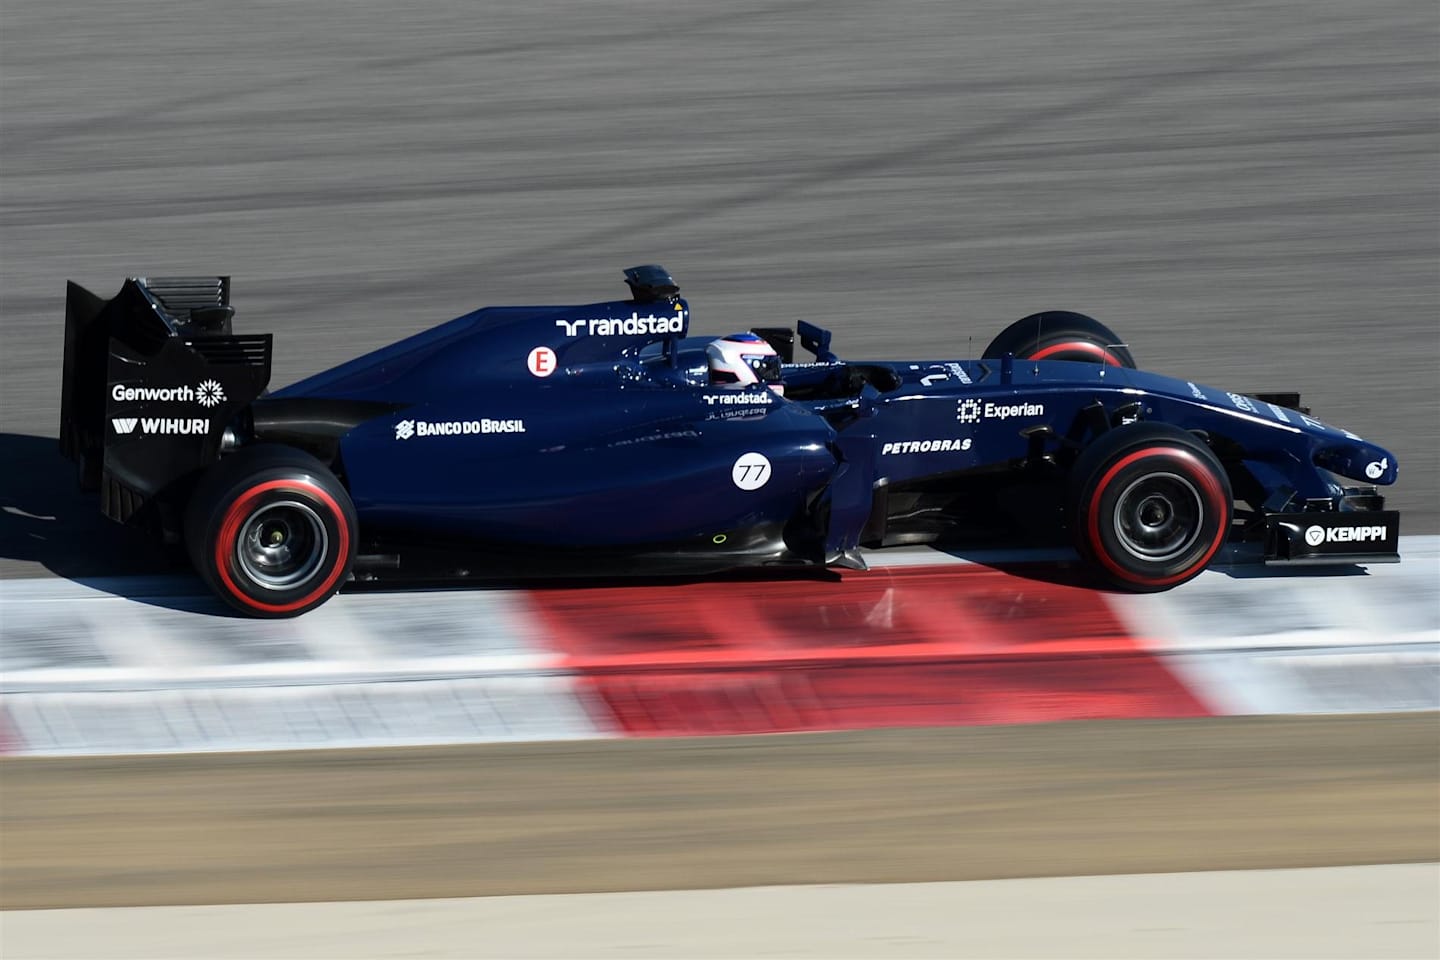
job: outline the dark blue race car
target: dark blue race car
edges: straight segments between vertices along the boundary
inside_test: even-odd
[[[1138,370],[1117,336],[1090,317],[1058,311],[1032,315],[1004,330],[977,359],[855,362],[836,357],[829,333],[810,324],[692,337],[690,308],[663,267],[626,270],[630,299],[582,305],[484,308],[269,394],[271,336],[233,334],[228,278],[131,280],[108,302],[71,283],[68,289],[61,444],[107,516],[184,545],[204,580],[233,607],[255,616],[293,616],[319,605],[351,579],[438,581],[470,576],[693,575],[749,567],[864,567],[859,547],[961,542],[978,535],[1067,533],[1099,583],[1135,592],[1166,589],[1198,575],[1228,540],[1250,543],[1268,563],[1354,563],[1398,560],[1398,516],[1375,490],[1398,476],[1393,453],[1311,416],[1296,394],[1240,393]]]

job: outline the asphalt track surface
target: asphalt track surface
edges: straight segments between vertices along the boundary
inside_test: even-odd
[[[260,4],[6,0],[0,37],[0,357],[1,573],[117,574],[157,565],[69,492],[73,473],[55,457],[64,283],[70,277],[109,295],[126,275],[233,274],[239,329],[277,334],[276,386],[470,309],[490,303],[587,302],[621,295],[620,267],[657,260],[672,269],[694,306],[696,328],[719,332],[804,318],[832,327],[843,355],[889,357],[974,354],[1006,323],[1041,308],[1074,308],[1110,322],[1147,366],[1234,389],[1299,389],[1318,414],[1392,447],[1403,467],[1393,499],[1411,533],[1440,532],[1440,123],[1440,12],[1430,0],[1211,3],[1033,0],[963,2],[540,2],[481,9],[463,2]]]
[[[54,456],[65,279],[110,294],[125,275],[233,274],[239,329],[277,334],[276,386],[482,304],[605,300],[621,292],[619,268],[658,260],[679,278],[702,330],[808,320],[832,327],[843,355],[889,357],[972,354],[1008,321],[1046,307],[1083,310],[1117,327],[1145,366],[1236,389],[1299,389],[1319,415],[1392,447],[1403,467],[1393,498],[1410,533],[1440,532],[1440,123],[1440,13],[1430,0],[1241,2],[844,2],[417,4],[6,0],[0,19],[0,522],[0,575],[127,573],[156,567],[69,491],[70,473]],[[1403,736],[1353,720],[1312,722],[1263,756],[1235,721],[1214,721],[1194,750],[1146,749],[1106,764],[1045,748],[1089,731],[1035,727],[1033,747],[1004,756],[991,799],[955,807],[966,750],[923,748],[987,732],[846,734],[858,752],[806,761],[818,739],[563,745],[397,755],[5,762],[5,904],[201,900],[252,896],[377,896],[364,870],[338,869],[345,829],[394,858],[383,897],[432,894],[479,844],[521,866],[517,874],[469,869],[454,890],[540,890],[553,863],[571,862],[624,885],[925,878],[980,862],[975,872],[1076,873],[1105,858],[1119,871],[1434,859],[1433,726]],[[528,817],[535,796],[461,761],[495,752],[573,794],[583,817],[501,836],[418,832],[456,803]],[[1006,818],[1018,807],[1030,816],[992,834],[964,826],[944,871],[932,870],[936,830]],[[257,808],[205,807],[209,776],[228,767]],[[850,803],[857,785],[884,796],[900,846]],[[1093,749],[1123,753],[1142,726],[1108,728]],[[220,846],[234,870],[205,863],[177,839]],[[404,790],[383,784],[427,763],[436,779]],[[625,828],[582,856],[595,818]],[[655,766],[680,759],[700,779],[687,786]],[[764,777],[789,788],[745,800],[746,782]],[[284,854],[300,849],[311,866],[276,877]],[[640,805],[618,785],[649,768]],[[721,755],[742,758],[728,780],[709,773]],[[671,820],[693,806],[712,818],[684,828]],[[837,831],[806,851],[801,839],[828,822]],[[1064,790],[1012,792],[1059,774]],[[618,880],[609,859],[619,849],[635,869]],[[693,843],[722,840],[702,866]],[[1169,773],[1187,789],[1155,787]],[[120,829],[122,812],[148,825]]]
[[[863,883],[1423,862],[1440,859],[1440,723],[1433,714],[1387,716],[1102,722],[1010,727],[867,731],[810,735],[165,757],[10,759],[2,763],[0,900],[8,909],[172,904],[413,898],[826,883]]]

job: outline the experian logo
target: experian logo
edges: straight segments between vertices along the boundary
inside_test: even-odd
[[[972,398],[957,400],[956,420],[962,423],[979,423],[982,419],[1002,421],[1021,416],[1043,416],[1045,412],[1045,405],[1036,403],[997,404]]]

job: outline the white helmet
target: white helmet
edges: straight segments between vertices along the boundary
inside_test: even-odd
[[[781,359],[774,347],[756,334],[747,332],[734,334],[711,342],[706,347],[709,372],[709,382],[713,385],[748,386],[759,383],[767,384],[777,394],[784,395],[784,386],[781,380]]]

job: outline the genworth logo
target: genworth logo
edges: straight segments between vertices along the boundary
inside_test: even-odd
[[[193,402],[207,409],[217,406],[227,399],[223,387],[216,379],[206,379],[194,387],[187,385],[158,387],[154,386],[128,386],[123,383],[113,384],[110,391],[111,399],[118,403],[147,402]]]
[[[203,407],[208,408],[216,406],[226,399],[224,391],[220,383],[212,378],[200,383],[197,388],[197,402]]]

